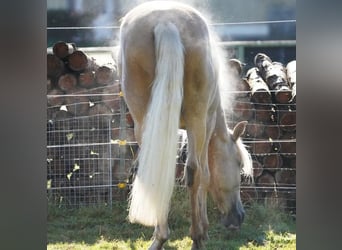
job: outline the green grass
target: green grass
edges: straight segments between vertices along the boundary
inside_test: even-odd
[[[48,250],[64,250],[68,249],[77,250],[123,249],[135,250],[148,248],[153,231],[153,229],[135,224],[131,224],[126,220],[127,212],[127,202],[116,202],[111,209],[107,207],[68,209],[63,209],[49,206],[47,232]],[[296,249],[295,219],[285,213],[274,207],[257,204],[253,204],[248,208],[246,208],[246,217],[240,231],[236,232],[227,231],[218,221],[218,212],[213,203],[209,199],[208,210],[208,215],[210,223],[209,234],[209,239],[206,244],[206,248],[210,250],[237,249],[245,250],[246,249],[258,250],[265,249],[281,249],[288,250]],[[176,188],[173,197],[169,220],[171,233],[170,238],[165,245],[165,250],[190,249],[192,241],[189,236],[190,216],[189,204],[185,190],[182,188]]]

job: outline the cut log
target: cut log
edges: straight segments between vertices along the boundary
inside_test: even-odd
[[[88,89],[87,93],[89,94],[89,100],[94,104],[102,103],[103,98],[102,93],[103,95],[103,88],[101,87],[96,87]]]
[[[64,110],[58,110],[55,115],[55,125],[56,129],[61,130],[68,130],[72,128],[72,126],[70,122],[68,122],[71,117],[72,119],[72,114]],[[62,137],[55,135],[56,139],[60,140]],[[64,136],[63,137],[64,139]]]
[[[292,87],[292,91],[291,89],[292,93],[292,98],[290,102],[292,103],[296,103],[296,83],[294,83]]]
[[[250,95],[251,91],[248,83],[246,78],[244,78],[238,81],[237,82],[235,86],[237,92],[235,96],[238,98],[242,98],[246,97],[250,98]]]
[[[252,121],[254,122],[250,122],[247,124],[245,133],[246,137],[253,138],[263,138],[264,129],[265,125],[257,121]]]
[[[275,122],[273,123],[267,125],[266,124],[264,129],[265,137],[267,138],[271,138],[273,140],[279,139],[281,135],[281,131],[278,125]]]
[[[289,167],[292,168],[296,168],[296,158],[291,158],[289,161]]]
[[[279,169],[275,174],[275,180],[278,186],[295,186],[296,184],[296,171],[293,169]]]
[[[75,75],[70,73],[66,73],[59,77],[58,82],[58,86],[62,91],[69,92],[75,89],[77,85],[77,79]]]
[[[233,114],[235,119],[242,120],[249,120],[254,117],[254,113],[255,111],[253,105],[254,104],[250,102],[250,98],[246,97],[242,98],[238,98],[234,101],[233,108]]]
[[[264,70],[272,65],[272,60],[266,54],[262,53],[258,53],[254,58],[254,64],[259,70],[263,78],[266,79],[266,77],[265,73],[267,72]]]
[[[76,49],[76,45],[73,43],[68,43],[62,41],[55,43],[53,46],[53,52],[57,57],[61,59],[65,59],[68,55],[72,54]]]
[[[272,141],[264,140],[260,141],[256,141],[252,142],[251,146],[251,150],[253,154],[261,155],[264,154],[270,153],[272,150]],[[247,141],[246,142],[247,144]]]
[[[291,61],[287,64],[286,69],[286,74],[288,81],[288,82],[291,88],[295,83],[296,85],[296,60],[292,60],[294,61]]]
[[[58,78],[64,71],[65,70],[63,61],[53,54],[47,54],[47,77],[56,78]]]
[[[296,103],[296,60],[292,60],[294,61],[289,62],[286,67],[286,71],[288,82],[291,87],[292,92],[292,96],[291,103]]]
[[[68,90],[67,95],[65,95],[65,103],[68,111],[72,114],[78,116],[83,116],[88,114],[89,106],[89,99],[86,94],[88,90],[81,88],[76,88],[78,87],[71,89]]]
[[[257,184],[258,186],[267,187],[275,187],[276,185],[276,183],[274,177],[268,172],[264,171],[262,175],[257,178]]]
[[[255,119],[266,124],[271,124],[275,121],[275,117],[276,113],[275,106],[272,104],[254,104],[255,115]]]
[[[282,157],[278,154],[270,154],[272,155],[267,155],[263,157],[263,163],[264,169],[268,169],[266,170],[274,172],[278,169],[282,167],[283,163]]]
[[[99,67],[98,68],[95,73],[95,77],[96,83],[100,85],[104,85],[113,84],[117,73],[117,69],[116,69],[115,65],[111,64],[107,64]]]
[[[271,103],[271,94],[269,88],[265,82],[262,78],[258,69],[258,68],[254,67],[250,69],[249,69],[246,74],[247,83],[249,84],[251,92],[251,101],[255,103]]]
[[[263,165],[257,160],[253,160],[253,175],[254,179],[255,179],[260,176],[262,175],[263,171]]]
[[[50,78],[47,78],[47,91],[49,91],[53,89],[53,84]]]
[[[239,60],[234,58],[228,60],[228,70],[233,74],[238,77],[242,77],[241,76],[243,70],[243,66],[245,66],[246,65]]]
[[[98,66],[93,58],[88,57],[85,53],[79,50],[77,50],[68,56],[68,67],[73,71],[78,72],[82,72],[86,70],[96,70]]]
[[[90,88],[94,87],[95,83],[95,71],[91,70],[87,70],[84,72],[80,73],[79,78],[79,85],[82,87],[86,88]]]
[[[65,102],[64,96],[64,92],[58,89],[53,89],[49,91],[48,90],[47,97],[47,103],[49,107],[58,107],[62,106]]]
[[[90,108],[89,111],[88,115],[89,115],[91,122],[96,128],[109,128],[111,124],[113,115],[112,111],[105,105],[102,103],[98,103]]]
[[[266,78],[266,82],[270,88],[270,89],[274,91],[274,95],[276,102],[281,103],[287,103],[291,100],[292,96],[292,91],[287,81],[286,71],[284,67],[281,63],[277,62],[273,62],[271,67],[267,68]]]
[[[111,108],[114,113],[120,112],[121,107],[120,104],[122,98],[119,96],[120,90],[120,83],[116,81],[112,85],[108,85],[102,88],[102,94],[104,94],[102,97],[103,103],[110,108]]]
[[[279,140],[280,140],[279,145],[280,143],[280,151],[284,157],[293,158],[295,157],[296,149],[296,134],[293,132],[287,132],[282,135]]]
[[[262,77],[267,84],[270,90],[274,91],[273,94],[275,101],[279,103],[288,103],[292,96],[292,92],[288,83],[286,74],[286,70],[283,65],[279,62],[274,62],[266,55],[262,53],[258,53],[254,59],[255,64],[259,70]]]
[[[126,127],[129,128],[134,128],[134,122],[132,117],[130,113],[126,113]]]
[[[258,199],[258,193],[256,188],[252,186],[247,186],[249,187],[241,187],[240,191],[240,195],[242,203],[245,205],[251,205],[257,201]]]
[[[278,123],[282,131],[286,131],[284,132],[291,131],[295,131],[296,129],[296,111],[292,109],[292,106],[288,105],[281,105],[283,106],[278,106]]]

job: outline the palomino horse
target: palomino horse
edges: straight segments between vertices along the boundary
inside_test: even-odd
[[[140,5],[132,10],[123,18],[120,31],[120,40],[119,63],[122,87],[127,104],[134,120],[136,138],[140,146],[138,161],[138,171],[134,180],[130,198],[129,221],[155,227],[154,240],[149,249],[162,249],[163,244],[169,238],[168,217],[170,201],[174,187],[177,145],[177,132],[179,128],[186,129],[188,140],[188,156],[185,172],[185,179],[190,195],[192,220],[190,232],[193,241],[192,249],[198,249],[202,247],[208,231],[207,204],[207,195],[209,191],[225,219],[223,221],[228,228],[238,228],[244,219],[244,211],[240,198],[240,174],[241,170],[250,176],[252,167],[250,157],[239,138],[245,130],[246,122],[239,122],[232,131],[227,128],[223,109],[221,104],[220,87],[228,83],[222,70],[228,65],[223,63],[222,56],[203,16],[193,8],[183,4],[167,1],[152,1]]]

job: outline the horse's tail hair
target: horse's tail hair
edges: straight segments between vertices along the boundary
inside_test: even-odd
[[[131,222],[138,222],[147,226],[156,226],[157,224],[166,223],[169,211],[171,197],[174,188],[178,132],[181,108],[183,96],[184,54],[184,49],[178,29],[173,23],[169,22],[157,24],[154,29],[156,63],[154,80],[152,84],[152,92],[147,114],[145,118],[140,152],[138,158],[138,171],[134,181],[130,199],[129,215],[128,217]]]

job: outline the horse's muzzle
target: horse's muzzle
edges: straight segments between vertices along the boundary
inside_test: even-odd
[[[241,201],[234,203],[231,209],[228,213],[228,214],[223,215],[223,217],[221,220],[221,221],[226,228],[230,230],[239,230],[242,223],[243,223],[245,215],[245,212],[241,203]]]

